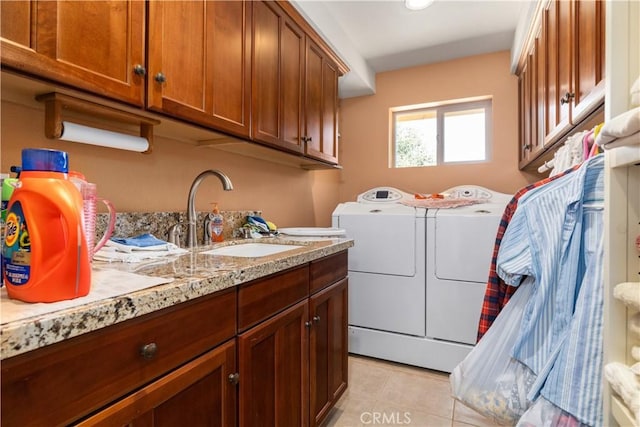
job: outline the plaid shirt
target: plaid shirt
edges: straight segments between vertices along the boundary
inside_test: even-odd
[[[581,165],[577,165],[559,174],[544,179],[531,184],[523,188],[516,193],[506,207],[500,222],[495,241],[493,253],[491,261],[489,275],[479,322],[477,337],[478,342],[488,330],[502,309],[509,300],[517,288],[506,284],[498,275],[496,271],[496,262],[502,238],[511,219],[516,210],[519,199],[525,194],[531,190],[537,188],[578,169]]]

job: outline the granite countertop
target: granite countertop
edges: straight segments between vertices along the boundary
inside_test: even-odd
[[[51,310],[41,308],[37,314],[22,316],[17,320],[6,320],[0,312],[0,360],[11,357],[124,321],[222,290],[327,256],[347,249],[353,245],[353,240],[346,238],[308,237],[291,237],[287,236],[252,240],[238,240],[226,242],[217,246],[254,242],[301,245],[303,247],[263,257],[247,258],[201,254],[214,246],[200,247],[186,254],[159,261],[145,262],[135,264],[94,262],[93,267],[96,273],[116,270],[122,274],[131,273],[153,278],[163,278],[172,282],[148,287],[112,297],[100,299],[72,307],[60,308],[58,302],[51,305]],[[30,310],[29,304],[6,300],[6,294],[4,303],[14,304],[13,310],[21,308],[16,304],[24,304],[24,310]]]

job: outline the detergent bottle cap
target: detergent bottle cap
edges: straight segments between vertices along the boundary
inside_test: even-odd
[[[67,173],[69,164],[67,152],[49,149],[22,149],[22,171],[43,171]]]

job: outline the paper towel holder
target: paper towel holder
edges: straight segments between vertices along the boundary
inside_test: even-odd
[[[151,153],[153,145],[153,126],[160,124],[159,120],[122,110],[103,105],[87,100],[56,92],[53,92],[36,96],[36,100],[45,104],[45,136],[50,139],[60,139],[63,134],[63,120],[62,116],[64,111],[73,111],[89,114],[103,118],[129,124],[136,124],[140,126],[140,137],[145,138],[149,143],[148,149],[141,153],[146,154]],[[102,145],[88,140],[83,142],[95,145]],[[96,128],[97,133],[103,131]],[[124,134],[120,134],[126,137],[131,135]]]

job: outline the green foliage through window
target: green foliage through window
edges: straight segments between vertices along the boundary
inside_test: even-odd
[[[478,101],[446,104],[433,106],[412,108],[411,106],[392,109],[392,158],[391,166],[396,168],[434,166],[447,163],[480,162],[488,160],[491,136],[491,99]]]

